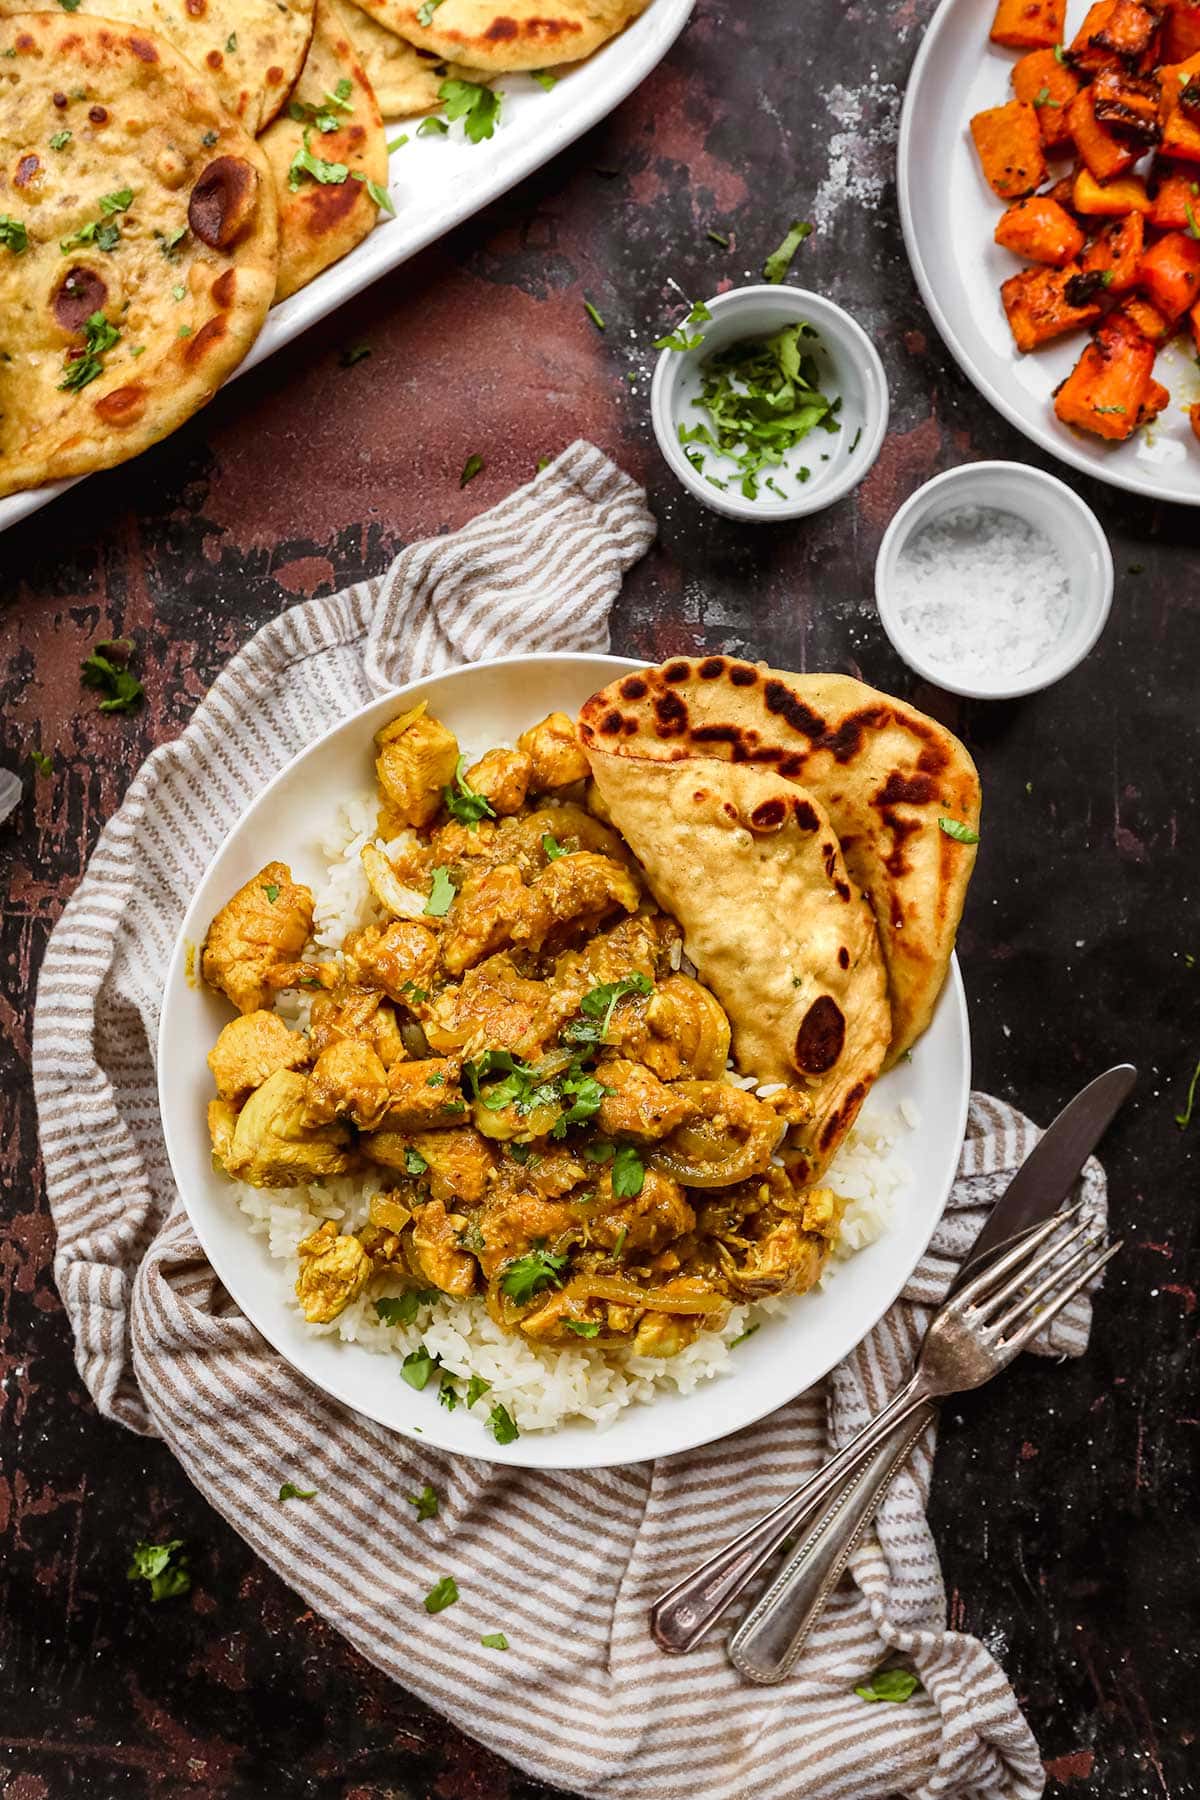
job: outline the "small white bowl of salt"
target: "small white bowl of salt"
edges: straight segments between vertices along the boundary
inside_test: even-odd
[[[1024,464],[997,461],[966,464],[933,478],[900,507],[883,538],[876,564],[876,595],[881,621],[892,645],[911,668],[943,689],[972,698],[1010,699],[1048,687],[1074,668],[1093,648],[1109,615],[1113,590],[1113,563],[1107,539],[1094,514],[1064,482]]]

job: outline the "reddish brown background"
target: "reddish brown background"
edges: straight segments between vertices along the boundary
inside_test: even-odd
[[[1044,1748],[1053,1794],[1123,1800],[1196,1794],[1197,1442],[1194,1143],[1174,1123],[1200,1043],[1198,1017],[1196,670],[1200,664],[1198,517],[1073,480],[1111,532],[1119,576],[1112,623],[1089,662],[1051,693],[1017,705],[965,706],[918,684],[887,650],[871,603],[871,565],[896,504],[931,473],[973,456],[1036,457],[972,392],[941,347],[915,293],[900,241],[891,174],[897,105],[930,0],[845,5],[844,0],[702,0],[670,58],[616,115],[520,189],[231,389],[171,441],[123,469],[95,478],[0,541],[0,761],[27,774],[25,803],[0,833],[3,910],[0,991],[0,1382],[0,1795],[5,1800],[142,1797],[525,1800],[547,1792],[479,1750],[357,1658],[201,1502],[165,1451],[100,1420],[78,1381],[56,1292],[28,1076],[32,991],[47,932],[143,755],[177,731],[229,653],[282,606],[383,568],[400,544],[453,527],[529,476],[538,457],[586,434],[648,484],[661,540],[627,582],[615,616],[615,647],[649,657],[701,647],[858,672],[927,706],[965,735],[981,764],[987,796],[983,850],[960,948],[973,1011],[977,1082],[1045,1119],[1084,1078],[1118,1056],[1138,1061],[1144,1079],[1107,1148],[1115,1216],[1130,1242],[1105,1290],[1087,1361],[1057,1369],[1031,1362],[947,1412],[933,1508],[956,1625],[980,1633],[1004,1658]],[[753,275],[794,215],[817,220],[796,275],[853,308],[876,337],[892,383],[893,425],[880,460],[855,498],[805,524],[757,529],[724,523],[683,497],[655,453],[647,416],[650,345],[677,302]],[[149,703],[133,718],[104,718],[78,684],[78,660],[98,637],[135,637]],[[133,1540],[169,1534],[189,1539],[197,1578],[190,1598],[153,1608],[123,1577]],[[55,753],[53,779],[28,774],[32,745]],[[487,467],[465,492],[457,475],[471,452]],[[344,370],[338,351],[361,342],[372,356]],[[585,294],[608,321],[602,336],[585,316]],[[728,254],[705,237],[709,224],[734,238]]]

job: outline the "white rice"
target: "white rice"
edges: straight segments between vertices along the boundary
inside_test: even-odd
[[[568,1419],[583,1418],[602,1428],[630,1404],[649,1402],[663,1388],[686,1394],[729,1368],[735,1342],[765,1318],[804,1301],[781,1296],[733,1308],[722,1331],[705,1330],[674,1357],[656,1358],[596,1349],[583,1342],[566,1348],[538,1346],[504,1331],[491,1319],[482,1300],[444,1297],[420,1310],[411,1325],[387,1326],[376,1315],[375,1300],[402,1291],[402,1283],[380,1276],[332,1322],[307,1329],[401,1359],[423,1345],[458,1384],[460,1406],[471,1374],[491,1384],[473,1410],[484,1421],[497,1402],[507,1408],[522,1432],[552,1429]],[[819,1283],[824,1287],[847,1257],[874,1241],[889,1225],[896,1194],[911,1178],[896,1150],[902,1135],[919,1121],[912,1101],[892,1110],[871,1109],[858,1121],[825,1179],[847,1200],[838,1241]],[[327,1218],[352,1231],[367,1221],[371,1195],[390,1184],[385,1170],[284,1190],[234,1183],[238,1204],[249,1219],[251,1233],[265,1238],[269,1255],[280,1263],[289,1304],[296,1305],[297,1246]],[[367,794],[342,805],[337,820],[320,845],[328,867],[327,880],[315,893],[313,943],[326,956],[338,954],[347,933],[381,917],[360,864],[361,848],[376,841],[374,799]],[[298,1030],[306,1026],[311,996],[294,992],[280,996],[277,1010]],[[729,1079],[767,1097],[785,1084],[761,1084],[730,1071]],[[433,1382],[427,1391],[435,1405]]]

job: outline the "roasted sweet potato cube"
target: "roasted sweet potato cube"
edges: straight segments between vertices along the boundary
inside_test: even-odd
[[[1095,118],[1093,88],[1084,88],[1073,100],[1068,110],[1068,126],[1080,156],[1097,181],[1109,181],[1127,172],[1137,159],[1134,148],[1121,141]]]
[[[1137,426],[1145,425],[1155,418],[1169,404],[1170,394],[1167,388],[1152,378],[1149,383],[1146,394],[1140,407],[1137,419]]]
[[[1156,143],[1160,135],[1159,110],[1159,86],[1154,77],[1135,75],[1117,65],[1098,70],[1091,91],[1094,118],[1110,133],[1140,149],[1144,149]]]
[[[1200,220],[1200,181],[1193,175],[1176,170],[1161,176],[1153,200],[1147,221],[1154,227],[1162,231],[1188,230],[1192,223]]]
[[[1140,260],[1137,278],[1138,284],[1159,312],[1170,322],[1178,321],[1195,304],[1200,293],[1200,240],[1185,232],[1169,232],[1145,251]]]
[[[1079,31],[1068,50],[1069,59],[1076,69],[1094,74],[1098,69],[1115,62],[1132,69],[1146,70],[1153,66],[1159,39],[1159,21],[1155,12],[1137,0],[1098,0],[1090,8]]]
[[[1015,98],[1034,106],[1044,147],[1054,150],[1071,142],[1066,117],[1067,110],[1080,87],[1079,79],[1067,64],[1060,61],[1053,49],[1033,50],[1018,61],[1012,69],[1012,82]]]
[[[1144,222],[1141,214],[1136,212],[1106,226],[1088,248],[1081,262],[1085,273],[1099,272],[1104,275],[1106,288],[1115,295],[1133,287],[1139,276],[1139,266],[1144,247]]]
[[[1200,303],[1197,303],[1189,312],[1189,322],[1191,327],[1194,345],[1198,354],[1200,354]]]
[[[1102,323],[1074,369],[1055,394],[1055,414],[1063,422],[1110,440],[1128,439],[1139,422],[1139,415],[1150,388],[1156,349],[1127,321],[1116,313]]]
[[[971,132],[984,174],[994,191],[1003,199],[1015,199],[1031,193],[1046,177],[1046,167],[1036,113],[1032,105],[1014,100],[975,115],[971,122]]]
[[[1163,155],[1191,162],[1200,162],[1200,126],[1181,107],[1176,106],[1163,125],[1160,147]]]
[[[1076,259],[1085,245],[1084,235],[1076,223],[1058,202],[1046,196],[1034,195],[1017,201],[1006,210],[995,228],[994,241],[1027,261],[1062,267]]]
[[[1005,281],[1001,288],[1001,297],[1015,342],[1020,350],[1027,352],[1068,332],[1091,324],[1100,316],[1101,306],[1097,297],[1103,290],[1099,277],[1088,279],[1076,263],[1064,269],[1036,267],[1025,270]],[[1076,283],[1076,300],[1069,297],[1068,288],[1072,282]],[[1081,277],[1085,285],[1086,300],[1078,295]]]
[[[1152,205],[1141,178],[1130,176],[1119,178],[1109,183],[1099,183],[1085,167],[1078,171],[1073,184],[1072,207],[1076,214],[1088,217],[1121,218],[1133,210],[1148,215]]]
[[[1162,53],[1164,62],[1173,63],[1189,58],[1200,50],[1200,0],[1172,0],[1164,21],[1162,39]]]
[[[1121,314],[1147,341],[1159,345],[1171,335],[1172,325],[1141,295],[1131,294],[1124,299],[1120,309]]]
[[[1066,9],[1066,0],[999,0],[990,35],[992,42],[1011,48],[1022,49],[1054,46],[1061,41]]]
[[[1179,104],[1181,95],[1192,85],[1194,79],[1200,76],[1200,52],[1180,62],[1166,65],[1157,70],[1159,86],[1159,122],[1163,124]]]

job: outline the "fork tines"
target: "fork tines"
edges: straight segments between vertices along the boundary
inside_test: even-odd
[[[1093,1217],[1078,1218],[1084,1203],[1080,1201],[1028,1232],[963,1288],[951,1303],[957,1310],[974,1315],[970,1322],[985,1340],[1015,1353],[1044,1328],[1068,1302],[1085,1289],[1122,1246],[1121,1240],[1104,1249]],[[1064,1254],[1077,1245],[1072,1254],[1062,1261]],[[1031,1287],[1032,1280],[1040,1274],[1043,1278]],[[1062,1232],[1075,1219],[1073,1229]]]

